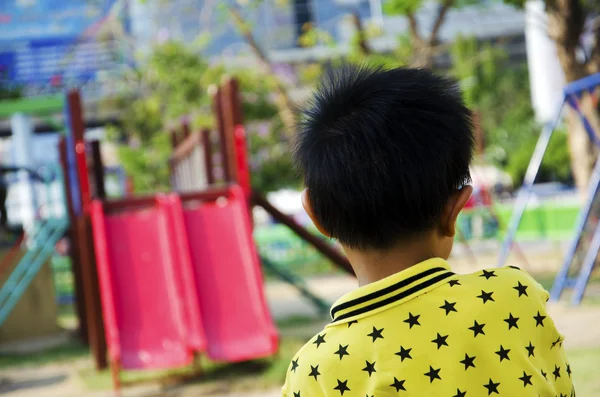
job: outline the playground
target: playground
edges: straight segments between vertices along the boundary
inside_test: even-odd
[[[0,139],[0,394],[7,397],[152,396],[279,397],[291,360],[299,348],[331,321],[329,309],[336,300],[358,286],[353,270],[339,243],[320,234],[300,205],[300,181],[290,165],[290,147],[297,109],[333,57],[317,65],[323,54],[311,51],[309,67],[295,58],[303,41],[317,40],[333,53],[333,31],[312,30],[310,19],[297,26],[289,62],[271,60],[247,21],[244,6],[222,6],[238,27],[257,64],[235,58],[244,67],[209,61],[170,37],[168,29],[159,29],[155,53],[142,62],[133,59],[128,24],[121,21],[130,4],[126,1],[104,0],[78,24],[80,30],[52,76],[41,75],[52,67],[26,66],[40,75],[19,75],[10,68],[18,55],[0,51],[0,83],[20,77],[26,87],[8,85],[0,99],[0,120],[5,131]],[[550,294],[548,310],[562,335],[579,397],[600,396],[597,368],[600,358],[600,158],[600,69],[570,79],[556,90],[560,100],[543,122],[536,119],[526,91],[528,125],[515,133],[489,120],[507,118],[521,128],[521,103],[495,103],[491,97],[510,102],[512,96],[502,91],[520,71],[511,71],[506,80],[488,78],[504,58],[496,57],[488,37],[462,41],[457,33],[456,47],[443,49],[474,113],[476,152],[471,171],[474,192],[459,217],[450,263],[455,273],[469,273],[495,267],[518,266],[532,275]],[[401,52],[373,53],[358,4],[352,27],[360,61],[405,65]],[[585,182],[578,180],[566,146],[574,129],[593,155]],[[436,37],[447,11],[458,18],[459,8],[437,10],[426,67],[434,68],[432,48],[447,39]],[[0,28],[12,23],[9,17],[22,3],[14,1],[15,9],[0,4]],[[410,21],[411,45],[422,43],[414,14]],[[521,152],[518,165],[511,152],[531,141],[531,153]],[[58,53],[59,44],[44,39],[35,45]],[[499,111],[481,119],[479,105]],[[113,53],[85,60],[99,48]],[[462,60],[471,43],[475,54]],[[56,2],[66,18],[73,13]],[[136,91],[120,90],[119,85],[138,87]],[[459,67],[477,64],[468,74]],[[1,33],[0,44],[13,52]],[[500,108],[517,108],[514,114]],[[486,139],[496,142],[486,149]],[[600,52],[600,36],[594,46]]]

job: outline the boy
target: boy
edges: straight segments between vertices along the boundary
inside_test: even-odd
[[[303,173],[306,187],[302,197],[304,207],[320,231],[341,243],[355,271],[360,287],[337,301],[331,309],[332,322],[299,351],[290,365],[283,391],[284,397],[375,396],[470,397],[494,395],[515,397],[542,396],[575,396],[570,369],[562,348],[563,339],[544,308],[549,295],[533,278],[517,268],[485,270],[466,275],[453,274],[446,261],[451,252],[457,216],[471,195],[469,168],[473,146],[471,115],[461,99],[459,91],[452,83],[425,70],[348,67],[329,73],[317,92],[300,125],[294,152],[295,161]]]

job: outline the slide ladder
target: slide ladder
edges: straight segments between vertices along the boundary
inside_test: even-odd
[[[43,265],[53,255],[56,243],[62,238],[68,226],[67,219],[49,218],[40,224],[30,240],[30,246],[28,250],[17,264],[0,289],[0,327],[3,324]]]

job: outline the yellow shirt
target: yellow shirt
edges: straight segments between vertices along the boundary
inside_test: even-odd
[[[338,300],[331,309],[333,321],[298,352],[290,365],[283,391],[283,397],[316,397],[325,396],[366,397],[410,396],[429,397],[472,397],[493,395],[512,397],[575,396],[570,370],[562,346],[563,338],[546,312],[547,292],[530,276],[517,268],[505,268],[479,271],[468,275],[455,275],[443,259],[431,259],[380,281],[361,287]]]

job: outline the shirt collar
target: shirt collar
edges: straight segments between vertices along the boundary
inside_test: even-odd
[[[334,323],[351,321],[361,315],[375,311],[379,311],[390,305],[396,305],[413,298],[436,287],[453,275],[447,262],[440,258],[432,258],[383,279],[359,288],[341,297],[331,308],[331,316]]]

